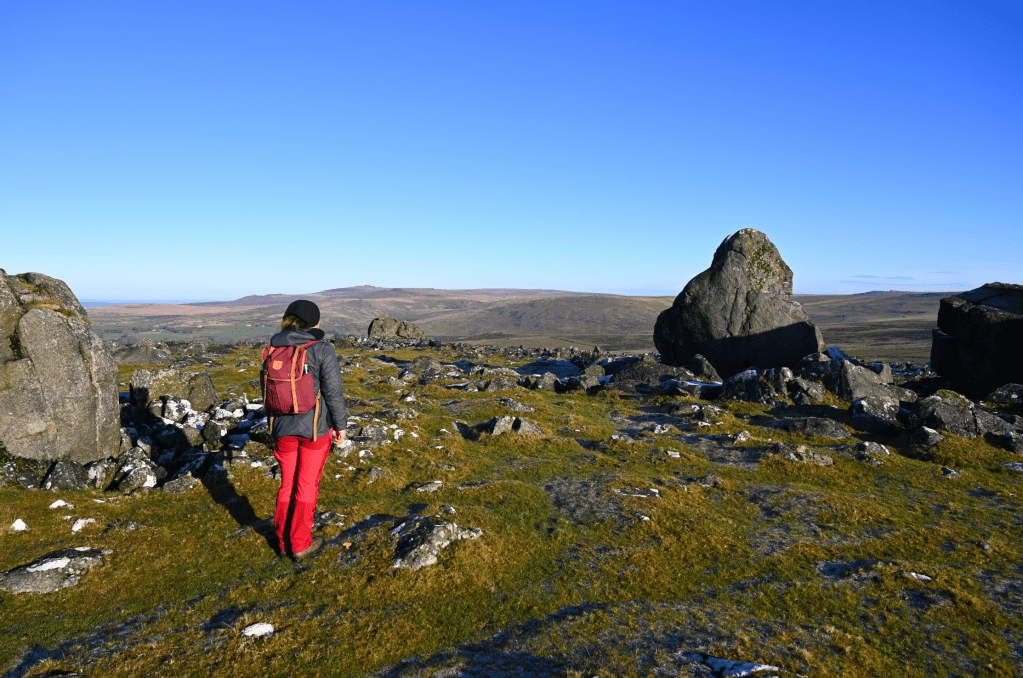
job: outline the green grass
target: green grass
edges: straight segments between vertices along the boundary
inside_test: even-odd
[[[754,470],[710,463],[698,450],[667,436],[641,436],[633,444],[613,443],[602,451],[582,449],[575,439],[602,441],[617,430],[608,417],[681,399],[642,400],[607,392],[594,397],[519,390],[503,393],[537,409],[521,415],[541,424],[543,439],[497,437],[468,442],[455,434],[454,418],[473,424],[506,412],[489,392],[463,394],[434,385],[413,387],[421,417],[398,425],[419,435],[376,450],[373,462],[390,473],[371,485],[355,481],[332,456],[324,472],[318,508],[345,514],[349,525],[376,513],[403,517],[413,503],[456,506],[455,522],[484,530],[482,538],[450,545],[437,565],[414,572],[394,570],[380,531],[347,552],[334,548],[301,567],[274,555],[261,535],[231,536],[240,525],[217,499],[201,486],[182,496],[0,491],[0,569],[9,569],[59,547],[87,545],[113,548],[107,567],[89,572],[79,586],[46,596],[0,595],[0,672],[14,667],[31,648],[52,648],[99,632],[98,646],[122,647],[114,654],[85,662],[81,650],[36,663],[29,674],[76,667],[88,676],[177,675],[362,676],[416,656],[427,662],[459,644],[488,643],[560,664],[568,676],[644,676],[675,652],[694,648],[724,658],[767,662],[790,672],[814,676],[1019,675],[1010,645],[1023,631],[1020,616],[986,581],[1019,582],[1021,528],[1018,519],[1020,478],[1000,465],[1012,456],[981,441],[948,437],[932,453],[910,453],[907,439],[875,439],[900,450],[875,468],[836,452],[832,468],[769,459]],[[554,507],[543,487],[554,478],[566,482],[604,477],[609,488],[658,487],[660,499],[621,498],[621,520],[580,524]],[[785,441],[822,446],[835,442],[751,425],[746,418],[764,413],[764,406],[729,402],[721,424],[700,433],[751,432],[750,447]],[[344,383],[349,397],[384,401],[363,413],[394,405],[399,395],[382,381],[400,371],[363,357]],[[271,515],[277,484],[258,469],[234,467],[232,487],[260,518]],[[255,377],[231,366],[256,352],[238,352],[211,373],[219,392]],[[833,577],[822,574],[822,563],[870,562],[861,576]],[[239,630],[256,621],[272,622],[278,631],[268,639],[243,639]],[[402,492],[408,483],[442,479],[445,488],[429,496]],[[98,520],[72,537],[67,514]],[[105,528],[117,520],[133,520],[147,527],[133,532]],[[473,407],[453,416],[442,403],[467,400]],[[13,533],[6,528],[19,516],[31,526],[29,532]],[[712,488],[688,479],[713,473],[721,481]],[[942,464],[962,471],[963,479],[947,480],[940,474]],[[73,511],[46,508],[58,496],[76,505]],[[409,360],[425,351],[405,348],[386,355]],[[206,631],[203,624],[226,611],[221,630]],[[119,624],[146,618],[123,637],[115,631]],[[492,481],[476,490],[457,490],[459,483]],[[926,573],[934,582],[911,580],[904,572]],[[460,358],[445,348],[441,361]],[[872,437],[855,432],[846,442]],[[329,527],[328,538],[346,528]],[[122,367],[122,382],[134,368]],[[453,472],[429,464],[451,464]]]

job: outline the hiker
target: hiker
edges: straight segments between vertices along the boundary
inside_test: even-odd
[[[311,533],[321,473],[332,446],[344,443],[348,417],[337,356],[332,345],[322,341],[324,333],[319,327],[320,311],[315,303],[300,299],[290,304],[284,314],[280,332],[273,336],[263,354],[263,372],[264,406],[269,417],[270,432],[275,439],[274,455],[281,467],[281,485],[277,497],[274,524],[281,551],[296,559],[304,558],[318,551],[324,543],[323,537],[312,538]]]

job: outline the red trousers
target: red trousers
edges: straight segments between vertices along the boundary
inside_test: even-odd
[[[309,547],[312,542],[311,533],[320,477],[331,448],[331,433],[314,440],[295,436],[277,438],[274,455],[280,465],[282,482],[277,497],[274,524],[281,550],[288,554],[298,553]]]

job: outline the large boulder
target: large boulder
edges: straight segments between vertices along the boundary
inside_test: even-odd
[[[161,397],[166,395],[185,400],[195,411],[203,411],[219,401],[215,388],[208,373],[172,369],[158,370],[142,368],[135,370],[129,383],[131,400],[137,407],[145,409],[158,402],[161,415],[164,410],[164,403]]]
[[[700,353],[724,376],[730,376],[752,366],[766,368],[797,365],[803,356],[824,350],[824,344],[820,332],[798,303],[791,301],[793,273],[764,233],[751,229],[744,229],[729,237],[717,248],[710,268],[693,278],[676,298],[672,306],[659,314],[654,331],[654,342],[665,363],[682,367]]]
[[[413,323],[399,320],[378,315],[369,325],[367,333],[370,339],[377,338],[384,339],[414,341],[426,341],[427,337],[423,330]]]
[[[952,381],[962,391],[972,393],[987,393],[1009,382],[1023,382],[1023,306],[1023,285],[999,283],[988,283],[979,288],[941,300],[937,320],[938,327],[934,329],[931,353],[931,366],[934,371]]]
[[[16,457],[43,460],[64,459],[84,463],[116,454],[120,437],[116,362],[92,330],[85,310],[64,282],[38,273],[9,276],[0,268],[0,446]]]

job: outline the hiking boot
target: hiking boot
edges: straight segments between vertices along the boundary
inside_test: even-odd
[[[293,554],[293,558],[297,560],[306,558],[318,552],[325,543],[323,537],[315,537],[312,541],[311,545],[304,550]]]

